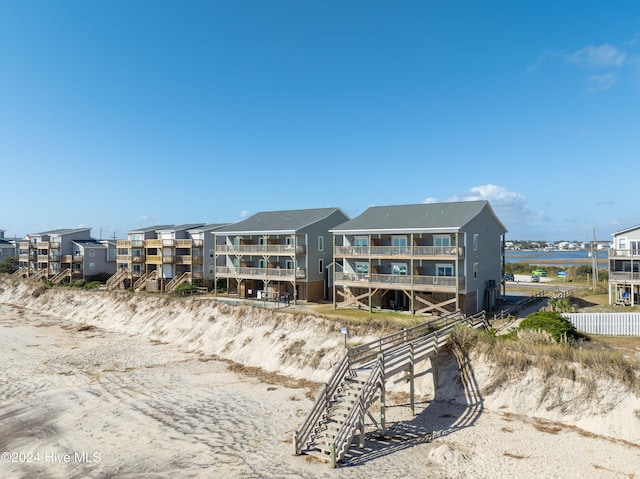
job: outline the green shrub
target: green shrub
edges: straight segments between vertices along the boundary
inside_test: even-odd
[[[587,339],[584,335],[578,332],[570,321],[559,313],[554,311],[542,311],[533,313],[523,320],[516,331],[527,330],[540,330],[545,331],[551,335],[556,342],[571,340],[574,341]]]

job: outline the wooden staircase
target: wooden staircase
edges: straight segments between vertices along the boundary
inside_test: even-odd
[[[107,289],[112,290],[118,289],[125,279],[129,278],[129,271],[125,269],[121,269],[115,273],[107,280],[106,285]]]
[[[24,278],[28,277],[29,273],[29,272],[28,268],[23,266],[24,267],[21,267],[13,273],[12,272],[11,277],[20,278]]]
[[[50,281],[54,284],[57,284],[63,281],[67,277],[71,279],[72,275],[72,271],[70,268],[66,268],[58,273],[52,277]]]
[[[172,292],[176,290],[180,285],[188,282],[191,283],[192,279],[192,272],[186,272],[181,275],[173,278],[166,284],[165,288],[165,292]]]
[[[46,269],[42,269],[37,271],[28,278],[31,281],[36,281],[49,278],[48,277],[48,273]]]
[[[406,374],[411,384],[411,404],[413,409],[413,379],[415,375],[415,365],[423,360],[437,357],[439,348],[446,344],[449,335],[457,324],[466,324],[472,327],[489,327],[484,312],[468,317],[457,312],[390,335],[368,344],[349,349],[329,380],[324,386],[309,415],[294,436],[294,452],[298,455],[302,454],[311,455],[326,461],[333,467],[345,458],[355,438],[359,433],[359,446],[364,448],[365,436],[365,420],[367,415],[380,430],[385,431],[384,409],[385,381],[399,374]],[[380,399],[380,423],[378,424],[369,412],[370,407],[376,399]]]
[[[137,292],[142,291],[146,289],[146,285],[148,280],[153,280],[157,279],[158,274],[157,270],[153,270],[152,272],[148,274],[146,273],[141,276],[134,284],[134,291]]]

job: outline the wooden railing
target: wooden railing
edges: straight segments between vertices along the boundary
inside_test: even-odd
[[[461,259],[464,258],[464,247],[446,246],[336,246],[333,254],[337,257],[346,257],[350,256],[359,257],[398,257],[396,256],[451,259],[457,257]]]
[[[52,277],[50,280],[52,283],[56,284],[64,280],[64,278],[71,278],[72,276],[72,270],[69,268],[65,268],[65,269],[61,271]]]
[[[192,276],[190,272],[186,272],[181,275],[173,278],[165,285],[165,292],[172,292],[179,286],[184,283],[192,281]]]
[[[223,267],[216,267],[216,275],[223,277],[241,277],[261,279],[263,278],[284,279],[291,279],[295,277],[297,279],[302,279],[306,278],[306,269],[300,269],[268,268],[239,267],[237,268]]]
[[[129,277],[130,272],[126,269],[121,269],[114,274],[107,280],[106,285],[108,289],[116,289],[125,279]]]
[[[216,254],[240,254],[281,255],[305,254],[306,249],[305,245],[297,245],[294,247],[293,245],[255,244],[249,245],[216,245]]]
[[[381,274],[369,274],[357,273],[335,272],[335,283],[339,286],[345,285],[366,287],[370,284],[373,286],[401,286],[407,288],[423,289],[444,290],[451,290],[457,287],[463,291],[465,287],[465,278],[453,276],[431,276],[415,275]]]
[[[437,354],[439,348],[444,345],[456,324],[466,324],[475,328],[489,326],[484,311],[467,318],[458,311],[448,315],[384,337],[356,348],[349,349],[327,383],[323,387],[309,415],[294,435],[294,454],[309,453],[318,446],[314,442],[323,426],[323,419],[327,414],[339,388],[347,381],[358,376],[358,372],[367,371],[370,375],[361,393],[360,400],[355,402],[341,426],[328,455],[328,451],[322,451],[328,461],[334,466],[347,452],[364,411],[371,405],[376,396],[378,387],[388,379],[413,367],[415,363]]]
[[[609,272],[609,281],[633,281],[635,282],[640,281],[640,273],[634,272]]]
[[[617,259],[630,258],[634,257],[640,259],[640,249],[608,249],[608,257],[611,259]]]

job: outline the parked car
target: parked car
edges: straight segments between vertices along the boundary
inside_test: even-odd
[[[532,275],[539,276],[546,276],[547,274],[545,270],[541,269],[536,269],[532,271]]]
[[[514,274],[512,273],[506,273],[504,276],[504,280],[507,281],[514,281]]]
[[[540,276],[535,274],[531,276],[531,282],[540,282]]]

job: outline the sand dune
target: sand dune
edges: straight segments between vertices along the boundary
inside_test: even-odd
[[[452,356],[442,356],[439,394],[445,401],[434,401],[430,375],[426,373],[420,385],[421,399],[414,418],[402,398],[406,385],[394,384],[398,404],[386,409],[389,428],[385,437],[369,437],[365,449],[352,456],[349,465],[334,470],[309,458],[292,455],[291,436],[312,406],[307,387],[294,388],[232,372],[226,359],[292,378],[304,378],[312,368],[315,381],[325,380],[342,351],[340,335],[317,319],[269,313],[193,301],[173,302],[154,297],[120,298],[110,294],[50,291],[34,296],[31,287],[0,280],[0,361],[3,379],[0,383],[0,451],[11,453],[0,461],[0,477],[21,478],[139,477],[342,478],[388,477],[471,478],[640,478],[640,402],[623,403],[628,415],[625,431],[616,431],[616,436],[635,434],[636,440],[620,440],[565,424],[556,411],[554,422],[543,418],[525,398],[536,385],[533,375],[518,387],[505,388],[488,397],[482,396],[482,383],[490,372],[485,365],[473,364],[459,380],[459,365]],[[616,414],[612,398],[608,414]],[[620,403],[634,398],[618,398]]]

